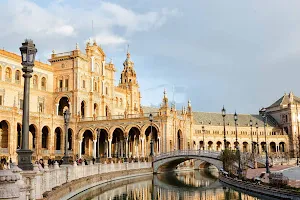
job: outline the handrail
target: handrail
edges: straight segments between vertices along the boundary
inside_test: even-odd
[[[220,155],[220,151],[216,151],[202,150],[174,150],[176,151],[172,151],[160,154],[161,155],[154,156],[154,161],[160,160],[166,158],[176,156],[204,156],[216,158]]]

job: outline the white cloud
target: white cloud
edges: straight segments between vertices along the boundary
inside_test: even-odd
[[[126,39],[116,35],[111,34],[107,34],[103,33],[105,34],[100,34],[95,36],[95,38],[98,44],[105,45],[121,45],[127,42],[127,40]]]

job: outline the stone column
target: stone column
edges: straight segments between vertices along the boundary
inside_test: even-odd
[[[141,156],[144,157],[144,139],[146,138],[142,137],[141,140]]]
[[[93,157],[96,158],[96,148],[97,140],[93,140]]]
[[[121,149],[121,156],[119,157],[123,158],[123,150],[124,142],[123,144],[124,140],[122,140],[120,141]]]
[[[112,139],[108,139],[108,144],[109,142],[108,147],[108,152],[109,150],[108,154],[108,158],[111,158],[111,153],[112,147],[111,149],[112,145]]]
[[[160,137],[158,137],[157,144],[157,154],[161,153],[159,152],[160,150]]]
[[[94,90],[94,77],[91,77],[91,92],[95,91]]]
[[[129,151],[128,147],[129,149],[128,142],[129,137],[128,137],[126,138],[125,139],[125,144],[126,142],[125,147],[125,158],[128,158]]]
[[[79,143],[79,158],[81,158],[82,154],[81,156],[82,152],[82,140],[80,140]]]
[[[59,109],[59,104],[55,104],[56,106],[56,115],[58,115]]]

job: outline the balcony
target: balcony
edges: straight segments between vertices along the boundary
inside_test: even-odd
[[[8,148],[0,148],[0,154],[8,154]]]
[[[43,154],[49,154],[49,150],[47,149],[42,149],[41,152]]]
[[[62,151],[63,150],[55,150],[55,154],[63,154]]]

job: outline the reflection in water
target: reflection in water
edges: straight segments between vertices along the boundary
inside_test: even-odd
[[[218,179],[209,175],[202,170],[198,171],[187,171],[164,173],[153,176],[142,177],[111,183],[105,187],[96,187],[73,197],[72,200],[82,199],[105,200],[107,199],[112,200],[143,200],[141,199],[150,200],[154,199],[157,200],[197,200],[201,199],[206,200],[254,200],[259,199],[246,194],[238,192],[232,189],[224,187],[219,183]]]

